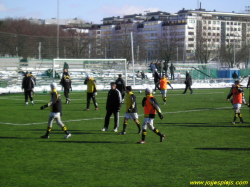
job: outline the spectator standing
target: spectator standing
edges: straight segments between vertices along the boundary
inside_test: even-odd
[[[138,128],[138,134],[142,134],[141,133],[140,123],[138,119],[137,108],[136,96],[132,93],[132,89],[131,86],[126,86],[126,110],[125,114],[123,127],[123,131],[118,134],[123,135],[127,134],[126,133],[126,128],[128,123],[128,119],[130,119],[134,120]]]
[[[170,68],[169,66],[171,76],[171,80],[174,80],[174,71],[176,70],[174,66],[173,67],[173,63],[172,62]]]
[[[108,131],[108,128],[111,115],[114,114],[114,132],[117,132],[119,127],[119,113],[122,101],[122,99],[120,91],[116,88],[116,84],[115,82],[111,82],[111,89],[109,90],[106,105],[106,113],[104,127],[100,130],[103,131]]]
[[[192,82],[192,78],[190,74],[189,75],[189,71],[186,71],[186,77],[185,82],[184,82],[186,86],[184,92],[181,94],[185,94],[188,88],[191,92],[191,94],[193,94],[193,90],[191,88]]]
[[[50,88],[51,86],[51,99],[50,103],[47,104],[42,106],[41,107],[40,109],[42,110],[48,107],[50,107],[50,114],[48,123],[48,127],[45,135],[41,136],[41,138],[45,138],[48,139],[49,137],[50,132],[51,132],[54,119],[56,119],[57,124],[60,126],[66,135],[65,134],[65,139],[69,138],[71,135],[68,131],[66,127],[62,122],[61,120],[62,112],[62,107],[60,94],[57,92],[56,87],[57,86],[56,83],[51,83]]]
[[[162,142],[166,136],[160,132],[156,127],[155,129],[153,122],[155,117],[156,111],[161,119],[163,119],[163,117],[161,113],[161,110],[155,98],[152,94],[152,89],[150,88],[146,88],[145,93],[146,97],[144,97],[142,101],[142,105],[144,108],[144,121],[142,127],[142,139],[138,142],[136,143],[143,144],[147,143],[145,141],[147,133],[147,127],[154,132],[159,136],[160,136],[160,142]]]
[[[156,68],[155,62],[151,62],[150,66],[151,72],[154,72]]]
[[[126,85],[124,80],[122,78],[122,74],[120,74],[119,73],[118,78],[115,83],[116,83],[116,87],[120,92],[122,96],[122,102],[123,102],[125,94],[126,89]]]
[[[25,76],[22,81],[22,89],[24,89],[25,99],[25,106],[29,105],[28,104],[28,97],[29,97],[32,104],[33,106],[34,104],[32,92],[33,87],[34,89],[34,82],[32,78],[30,77],[28,71],[27,73],[26,71]]]
[[[163,68],[165,72],[166,77],[167,75],[168,67],[169,67],[167,62],[166,59],[163,65]]]
[[[232,73],[232,78],[235,79],[239,78],[238,77],[237,73],[236,72],[235,70],[233,74]]]
[[[96,101],[95,96],[97,95],[97,91],[96,82],[93,77],[90,77],[89,74],[85,80],[84,84],[87,84],[87,109],[86,107],[85,111],[89,111],[90,109],[90,102],[91,98],[92,98],[95,108],[95,110],[98,110],[98,105]]]

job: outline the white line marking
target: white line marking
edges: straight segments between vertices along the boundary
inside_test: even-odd
[[[196,112],[204,111],[213,110],[221,110],[231,108],[232,110],[232,107],[224,107],[220,108],[215,108],[195,110],[178,111],[174,112],[164,112],[161,114],[168,114],[179,113]],[[33,125],[46,124],[49,122],[42,122],[34,123],[20,124],[10,123],[0,122],[0,124],[13,125],[18,125],[22,126],[29,125]],[[97,120],[103,120],[105,117],[101,118],[96,118],[80,119],[71,120],[61,121],[64,122],[69,122],[80,121]],[[137,115],[139,116],[143,116],[145,114],[139,114],[141,115]],[[124,118],[124,116],[120,116],[120,118]],[[241,108],[244,109],[249,109],[247,108]],[[111,118],[113,118],[112,116]]]

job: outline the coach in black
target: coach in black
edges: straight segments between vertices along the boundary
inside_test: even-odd
[[[30,77],[28,72],[26,72],[22,82],[22,89],[24,89],[25,99],[25,106],[29,105],[28,104],[28,97],[29,97],[32,104],[33,105],[34,105],[32,93],[32,89],[34,88],[34,82],[32,78]]]
[[[117,132],[119,127],[119,111],[121,106],[122,100],[121,94],[119,90],[116,88],[116,84],[117,83],[113,82],[111,84],[111,89],[109,90],[106,105],[106,111],[107,111],[105,119],[105,124],[103,129],[100,130],[103,131],[108,131],[108,128],[111,115],[114,114],[114,132]]]

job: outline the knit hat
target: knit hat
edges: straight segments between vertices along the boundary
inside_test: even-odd
[[[150,88],[146,88],[146,91],[150,93],[151,94],[152,93],[152,89]]]

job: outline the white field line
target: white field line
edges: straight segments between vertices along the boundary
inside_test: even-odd
[[[215,108],[195,110],[178,111],[172,112],[164,112],[161,114],[167,114],[180,113],[197,112],[203,111],[214,110],[221,110],[231,108],[232,110],[232,107],[224,107],[220,108]],[[10,123],[0,122],[0,124],[11,125],[18,125],[22,126],[29,125],[33,125],[46,124],[49,122],[42,122],[34,123],[20,124]],[[91,118],[83,119],[67,120],[62,122],[70,122],[81,121],[98,120],[102,120],[105,118],[103,117],[101,118]],[[138,115],[138,116],[142,116],[145,114],[140,114],[142,115]],[[124,118],[124,116],[120,116],[120,118]],[[244,109],[249,109],[247,108],[241,108]],[[113,118],[112,116],[111,118]]]

